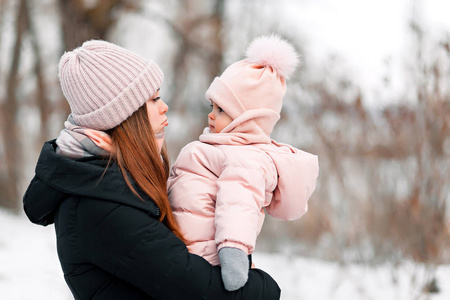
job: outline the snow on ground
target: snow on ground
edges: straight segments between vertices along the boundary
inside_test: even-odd
[[[257,266],[271,274],[279,284],[282,290],[282,300],[330,300],[361,300],[366,299],[381,300],[407,300],[420,299],[439,300],[450,299],[450,266],[442,266],[437,271],[437,283],[442,292],[432,295],[422,295],[421,290],[428,278],[428,274],[423,267],[409,263],[405,263],[400,266],[386,265],[374,267],[352,264],[344,266],[334,262],[326,262],[319,260],[309,259],[279,255],[264,254],[256,253],[253,260]]]
[[[282,300],[313,300],[330,299],[337,300],[344,299],[348,300],[359,299],[405,300],[422,299],[439,300],[450,299],[450,266],[440,266],[437,271],[437,281],[441,292],[428,297],[420,294],[420,290],[427,278],[427,272],[423,267],[409,263],[395,267],[391,265],[372,267],[361,265],[353,265],[342,266],[336,263],[279,254],[255,253],[253,259],[257,267],[265,270],[275,278],[282,289]],[[73,299],[64,281],[57,256],[55,242],[54,226],[44,227],[35,225],[29,222],[24,215],[14,216],[0,209],[0,300],[66,300]]]
[[[53,226],[45,227],[35,225],[28,221],[24,215],[18,216],[13,216],[0,209],[0,299],[5,300],[64,300],[73,299],[69,290],[65,283],[57,256],[55,234]]]

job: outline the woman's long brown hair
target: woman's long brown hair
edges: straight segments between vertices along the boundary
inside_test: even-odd
[[[185,240],[173,215],[167,194],[167,181],[169,174],[169,161],[166,147],[164,146],[160,155],[153,131],[150,124],[146,105],[144,105],[126,120],[116,127],[108,131],[112,140],[112,149],[110,159],[116,162],[122,173],[128,186],[136,195],[142,199],[132,185],[128,176],[130,175],[144,193],[154,200],[160,211],[160,221],[166,225],[177,236],[185,242]]]

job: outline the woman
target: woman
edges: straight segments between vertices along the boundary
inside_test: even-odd
[[[156,64],[118,46],[104,41],[88,41],[78,48],[63,55],[59,65],[59,74],[62,90],[71,108],[71,114],[65,124],[65,128],[56,140],[45,143],[36,167],[36,173],[24,197],[24,210],[31,221],[42,225],[55,224],[58,253],[66,282],[76,299],[279,299],[280,293],[278,285],[268,274],[256,269],[250,270],[248,283],[242,288],[232,293],[226,291],[221,280],[220,267],[213,267],[201,257],[188,253],[177,224],[171,211],[166,192],[169,165],[164,145],[164,127],[168,125],[166,114],[168,107],[159,97],[159,89],[164,76]]]

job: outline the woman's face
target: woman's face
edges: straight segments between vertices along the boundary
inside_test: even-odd
[[[159,148],[160,152],[164,141],[164,128],[169,125],[166,114],[168,110],[168,106],[161,100],[159,94],[159,89],[147,102],[146,104],[150,123],[155,135],[157,144]]]

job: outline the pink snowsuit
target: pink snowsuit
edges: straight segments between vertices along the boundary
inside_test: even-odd
[[[307,202],[315,188],[319,170],[317,156],[305,152],[288,145],[275,142],[258,130],[258,126],[252,126],[256,131],[248,130],[247,121],[237,118],[220,133],[209,134],[209,128],[206,128],[199,141],[192,142],[183,148],[172,168],[168,184],[169,199],[175,216],[188,243],[188,250],[203,257],[214,265],[220,264],[218,252],[222,247],[233,247],[243,250],[248,254],[252,253],[265,216],[264,210],[273,217],[285,220],[293,220],[301,217],[308,210]],[[247,127],[245,135],[236,129]]]

